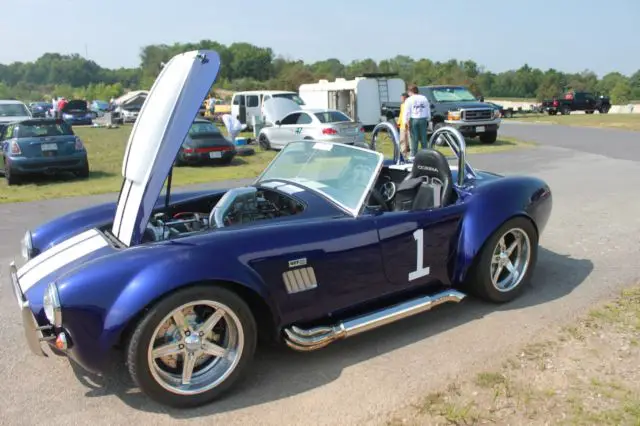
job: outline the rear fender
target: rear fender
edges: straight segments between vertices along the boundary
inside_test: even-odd
[[[473,189],[468,201],[469,206],[461,225],[452,277],[453,283],[463,283],[478,254],[491,235],[506,221],[517,216],[522,216],[530,219],[538,233],[542,232],[547,220],[550,210],[550,204],[547,209],[539,209],[540,203],[546,204],[550,199],[540,199],[539,195],[542,188],[548,188],[545,183],[535,178],[521,177],[509,177],[495,180]]]

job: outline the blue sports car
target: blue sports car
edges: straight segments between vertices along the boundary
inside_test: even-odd
[[[143,392],[160,403],[178,407],[200,406],[229,391],[249,366],[259,339],[279,341],[298,351],[310,351],[449,302],[460,302],[468,292],[495,303],[511,301],[524,290],[535,268],[539,240],[552,210],[552,195],[546,183],[534,177],[507,177],[475,170],[466,162],[464,139],[455,129],[444,127],[435,132],[430,143],[447,143],[459,158],[454,166],[436,149],[423,149],[408,163],[398,153],[398,136],[394,126],[383,122],[374,129],[374,140],[383,128],[391,132],[397,149],[393,160],[384,160],[382,154],[366,147],[329,144],[310,140],[288,143],[251,186],[171,195],[171,169],[181,144],[221,67],[216,51],[192,51],[173,57],[162,69],[133,128],[124,158],[122,188],[117,202],[99,205],[63,216],[26,233],[22,243],[23,262],[11,264],[11,283],[18,303],[28,347],[38,356],[51,352],[71,358],[91,372],[107,371],[115,352],[124,352],[126,367]]]

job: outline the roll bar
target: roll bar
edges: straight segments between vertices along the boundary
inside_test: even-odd
[[[476,172],[466,160],[466,143],[463,135],[454,127],[444,126],[434,131],[427,144],[427,148],[434,149],[434,145],[444,145],[445,142],[458,158],[458,186],[463,185],[467,175],[476,178]],[[371,146],[375,151],[378,134],[380,130],[385,129],[391,134],[394,144],[394,149],[393,160],[395,164],[404,164],[409,163],[409,159],[405,159],[400,151],[399,131],[396,125],[388,121],[383,121],[374,127],[372,134],[372,139]]]

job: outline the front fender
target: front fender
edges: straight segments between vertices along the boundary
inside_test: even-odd
[[[543,232],[551,212],[552,202],[551,192],[547,184],[540,179],[529,177],[504,177],[482,183],[470,189],[471,193],[468,199],[468,209],[462,222],[457,245],[457,254],[453,274],[453,282],[464,283],[468,272],[487,239],[505,222],[511,218],[518,216],[524,216],[531,220],[539,235]]]
[[[81,268],[58,285],[62,307],[63,325],[70,335],[73,343],[73,355],[84,367],[94,371],[100,371],[108,361],[111,349],[120,342],[123,331],[148,306],[169,293],[197,282],[223,281],[247,288],[262,298],[269,307],[275,322],[279,315],[269,290],[257,273],[237,259],[198,245],[175,242],[164,244],[124,249],[118,254],[93,262],[87,268]]]
[[[41,225],[32,231],[32,244],[36,255],[73,236],[90,229],[95,228],[101,228],[112,223],[116,208],[116,202],[109,202],[74,211],[70,213],[63,215]],[[220,190],[211,190],[184,192],[171,194],[171,204],[180,203],[206,196],[210,196],[222,193],[227,190],[224,189]],[[157,208],[162,207],[165,202],[164,198],[160,197],[155,206]]]

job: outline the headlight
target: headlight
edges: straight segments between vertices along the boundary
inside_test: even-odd
[[[448,120],[460,120],[461,118],[461,112],[459,111],[449,111],[448,114]]]
[[[50,283],[47,288],[44,294],[43,301],[43,306],[45,314],[49,322],[53,324],[56,327],[62,327],[62,317],[60,301],[57,287],[55,283]]]
[[[25,261],[29,261],[31,259],[33,251],[32,238],[31,232],[27,231],[24,236],[21,242],[21,253]]]
[[[501,113],[500,110],[496,109],[494,111],[494,118],[499,118],[501,117]]]

